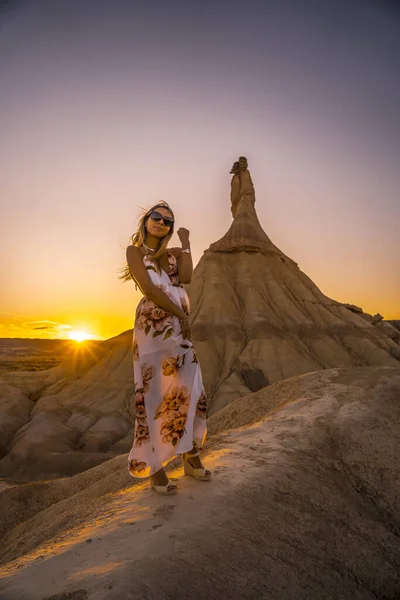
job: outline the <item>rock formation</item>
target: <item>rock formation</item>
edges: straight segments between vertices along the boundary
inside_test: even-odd
[[[243,156],[232,168],[231,197],[232,225],[224,236],[210,246],[196,266],[191,284],[187,288],[191,303],[192,334],[203,372],[205,387],[209,401],[209,414],[213,414],[234,400],[274,382],[300,374],[325,368],[376,365],[399,365],[400,349],[397,343],[380,328],[374,326],[359,314],[346,308],[343,304],[329,298],[299,269],[298,265],[275,246],[262,229],[255,211],[255,192],[246,160]]]
[[[394,341],[399,344],[400,342],[400,332],[399,321],[393,320],[384,320],[383,316],[379,313],[372,315],[365,313],[362,308],[347,303],[342,305],[354,313],[358,314],[370,323],[378,328],[389,337]]]

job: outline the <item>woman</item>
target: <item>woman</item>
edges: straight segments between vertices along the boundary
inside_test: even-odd
[[[190,282],[193,270],[188,229],[180,228],[177,232],[183,248],[166,248],[174,230],[174,214],[166,202],[160,202],[151,208],[140,220],[137,233],[131,238],[132,244],[126,250],[127,265],[123,276],[124,280],[132,278],[144,295],[137,306],[133,335],[133,354],[136,414],[133,446],[128,457],[128,469],[131,476],[137,478],[151,477],[151,487],[161,494],[176,494],[177,486],[168,479],[163,467],[177,454],[181,455],[185,473],[203,481],[211,479],[211,472],[203,467],[199,455],[206,436],[206,400],[200,368],[190,337],[189,312],[189,300],[182,284]]]

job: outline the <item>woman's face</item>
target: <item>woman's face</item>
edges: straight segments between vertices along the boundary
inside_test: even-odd
[[[166,236],[171,230],[172,226],[166,226],[163,220],[156,220],[149,216],[145,225],[147,233],[155,237],[160,239]],[[157,207],[154,211],[169,219],[173,220],[173,217],[171,213],[167,208],[161,207]]]

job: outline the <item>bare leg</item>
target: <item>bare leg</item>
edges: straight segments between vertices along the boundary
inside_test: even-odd
[[[162,468],[151,476],[151,480],[153,481],[154,485],[161,486],[167,485],[168,481],[168,478],[163,468]]]
[[[190,456],[192,453],[195,454],[198,452],[197,446],[193,445],[193,448],[185,454],[185,457],[188,462],[196,469],[200,468],[205,468],[201,461],[200,456],[194,456],[192,457]]]

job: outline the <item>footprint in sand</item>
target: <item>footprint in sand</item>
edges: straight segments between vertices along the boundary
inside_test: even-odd
[[[175,505],[170,505],[166,504],[168,505],[162,505],[157,508],[154,512],[152,516],[157,518],[158,517],[165,521],[170,519],[172,515],[173,510],[175,507]]]

